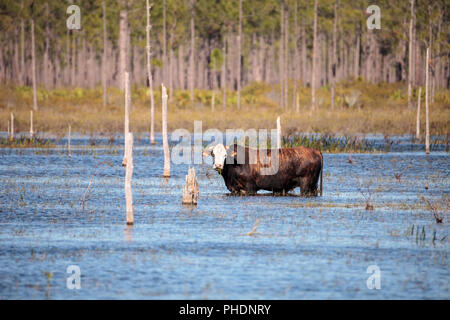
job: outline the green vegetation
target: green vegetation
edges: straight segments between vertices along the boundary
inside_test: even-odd
[[[32,138],[26,137],[22,135],[18,137],[16,136],[10,139],[8,138],[0,138],[0,146],[1,148],[5,147],[16,148],[36,148],[34,147],[43,148],[47,148],[56,146],[49,140],[37,137],[36,136]]]

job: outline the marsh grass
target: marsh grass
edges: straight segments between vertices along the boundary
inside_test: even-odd
[[[52,140],[38,137],[37,135],[32,138],[26,137],[22,135],[18,137],[16,136],[10,139],[8,137],[4,138],[0,138],[0,148],[8,147],[11,148],[37,148],[35,147],[44,148],[50,148],[56,146]]]
[[[177,128],[184,128],[193,131],[194,120],[202,120],[203,130],[210,128],[224,129],[275,128],[276,116],[281,116],[283,132],[299,132],[347,135],[358,133],[381,133],[391,135],[411,134],[415,132],[416,108],[407,109],[407,86],[401,83],[387,84],[371,84],[356,80],[341,81],[337,86],[335,111],[330,109],[330,92],[327,86],[320,88],[317,93],[319,104],[317,112],[311,112],[310,103],[310,88],[300,86],[299,90],[300,112],[296,114],[294,106],[283,109],[278,106],[279,87],[262,83],[251,83],[242,90],[242,110],[236,110],[236,92],[227,91],[227,109],[222,108],[221,94],[216,97],[216,111],[212,112],[210,106],[213,92],[206,90],[194,90],[194,105],[190,103],[189,92],[184,90],[174,90],[173,95],[173,102],[168,105],[168,130],[172,131]],[[101,89],[63,88],[48,90],[39,87],[38,94],[39,109],[34,116],[34,127],[39,131],[64,136],[70,123],[73,132],[84,134],[110,134],[123,132],[123,116],[124,94],[116,88],[108,88],[108,106],[103,107]],[[0,88],[0,130],[6,131],[10,112],[14,112],[17,131],[29,131],[29,111],[32,104],[32,93],[30,88],[3,84]],[[144,87],[132,87],[131,100],[130,128],[136,133],[145,133],[149,131],[150,109],[148,90]],[[436,91],[434,102],[430,107],[430,128],[432,135],[446,135],[448,131],[450,98],[450,90]],[[155,90],[155,131],[161,131],[161,101],[160,90]],[[413,90],[413,101],[417,101],[417,90]],[[423,114],[420,119],[426,119]],[[289,83],[292,90],[293,83]]]

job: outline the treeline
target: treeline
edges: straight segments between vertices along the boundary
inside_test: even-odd
[[[419,0],[401,1],[379,0],[376,4],[381,8],[381,29],[369,30],[366,25],[367,16],[366,10],[372,1],[355,0],[159,0],[152,1],[150,21],[151,65],[154,87],[164,82],[169,89],[223,89],[238,90],[247,83],[258,81],[280,85],[280,105],[291,105],[295,103],[295,92],[297,85],[319,87],[350,77],[375,83],[406,81],[413,88],[425,84],[425,53],[428,46],[431,51],[431,90],[450,87],[449,63],[450,41],[448,0]],[[19,0],[1,0],[0,5],[0,82],[29,86],[33,81],[32,63],[34,55],[36,83],[48,89],[62,86],[91,88],[100,85],[122,87],[123,71],[130,71],[132,84],[143,85],[147,84],[146,61],[146,0],[95,0],[71,1],[81,8],[81,30],[68,30],[66,24],[69,1]],[[32,36],[35,44],[34,53]]]

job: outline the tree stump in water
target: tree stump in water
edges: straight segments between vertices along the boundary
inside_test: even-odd
[[[188,175],[186,175],[186,181],[185,185],[183,189],[182,200],[182,204],[187,204],[196,205],[199,192],[199,189],[194,167],[193,169],[189,168],[188,171]]]

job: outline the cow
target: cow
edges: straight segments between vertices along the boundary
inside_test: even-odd
[[[225,146],[222,144],[218,144],[203,151],[203,156],[212,156],[214,162],[213,167],[223,178],[227,189],[233,194],[248,195],[252,195],[256,194],[258,190],[265,190],[273,192],[275,194],[285,194],[297,187],[300,187],[301,195],[306,196],[317,196],[318,192],[318,182],[320,174],[320,195],[322,195],[323,156],[321,152],[313,149],[304,147],[286,148],[275,150],[262,150],[252,149],[236,144],[229,146]],[[278,164],[277,169],[268,174],[262,174],[262,170],[267,168],[274,159],[271,152],[278,152]],[[250,161],[251,158],[250,151],[254,152],[253,161]]]

